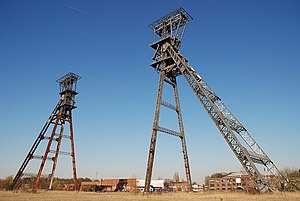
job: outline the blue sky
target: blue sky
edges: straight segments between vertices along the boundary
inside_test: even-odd
[[[0,178],[10,175],[15,175],[42,127],[59,99],[59,89],[56,80],[68,72],[73,72],[83,77],[78,83],[77,109],[73,113],[78,177],[104,178],[133,177],[144,178],[145,173],[157,91],[158,74],[149,66],[154,51],[148,46],[153,42],[153,32],[146,25],[182,6],[195,19],[188,25],[180,52],[187,57],[192,65],[250,132],[254,138],[280,169],[285,167],[300,168],[299,102],[300,50],[300,1],[261,0],[245,1],[231,0],[193,1],[183,0],[123,1],[119,0],[99,1],[67,0],[41,1],[1,0],[0,5],[0,88],[1,92],[0,107],[0,162]],[[182,77],[178,78],[181,106],[193,181],[203,182],[204,176],[217,172],[242,170],[241,166],[198,100]],[[175,172],[179,172],[180,177],[184,179],[184,169],[179,138],[159,133],[155,160],[153,177],[171,178]],[[70,158],[61,155],[58,162],[57,176],[71,177]],[[176,128],[176,115],[163,109],[161,126]],[[24,172],[37,172],[40,163],[35,161]]]

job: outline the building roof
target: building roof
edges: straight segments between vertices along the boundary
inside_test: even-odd
[[[228,177],[238,177],[245,176],[249,176],[247,172],[243,171],[239,172],[232,172],[225,176]]]

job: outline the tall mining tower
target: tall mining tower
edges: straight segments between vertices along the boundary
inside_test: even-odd
[[[43,127],[34,143],[21,166],[16,175],[11,186],[11,189],[14,189],[17,185],[19,179],[23,176],[25,168],[32,159],[37,159],[41,160],[41,164],[38,172],[36,178],[33,188],[35,191],[38,187],[38,184],[45,165],[46,161],[52,161],[53,163],[51,172],[49,175],[50,182],[49,189],[52,189],[52,185],[56,168],[58,157],[58,155],[64,155],[71,156],[72,160],[73,171],[73,175],[75,190],[78,190],[78,184],[76,170],[75,150],[74,145],[74,138],[72,118],[72,110],[76,108],[75,103],[75,96],[78,94],[76,90],[77,82],[81,77],[73,73],[69,73],[57,80],[59,84],[60,90],[60,99],[56,106]],[[44,140],[48,141],[44,155],[35,155],[35,153],[40,144]],[[67,139],[70,143],[71,147],[69,152],[61,151],[61,147],[62,139]],[[69,132],[65,133],[65,127],[69,125]],[[50,134],[46,134],[48,130]]]
[[[189,63],[187,58],[182,55],[179,51],[184,33],[188,22],[193,19],[182,7],[161,18],[150,24],[149,26],[154,32],[154,43],[150,45],[154,50],[153,62],[151,65],[159,74],[158,92],[156,102],[156,106],[148,159],[148,163],[146,173],[145,192],[150,192],[150,187],[157,135],[158,131],[178,137],[181,139],[183,155],[187,181],[191,190],[191,180],[189,164],[186,144],[180,108],[177,84],[176,78],[180,75],[184,77],[195,94],[204,107],[206,111],[237,158],[250,177],[254,180],[256,188],[259,192],[265,192],[272,191],[272,186],[259,171],[258,165],[260,165],[270,173],[274,175],[281,174],[273,162],[262,149],[242,124],[223,102],[219,96],[214,92]],[[159,118],[161,105],[175,111],[178,117],[179,132],[159,126]],[[163,89],[164,83],[171,85],[174,90],[175,106],[162,100]]]

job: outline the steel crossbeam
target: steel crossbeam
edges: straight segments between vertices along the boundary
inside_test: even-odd
[[[169,129],[161,127],[157,127],[159,128],[157,130],[164,133],[176,136],[181,138],[182,137],[180,133],[181,132],[179,132]]]
[[[164,102],[163,100],[161,104],[166,107],[172,110],[177,111],[176,106],[173,105],[165,101]]]

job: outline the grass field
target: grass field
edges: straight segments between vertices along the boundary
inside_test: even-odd
[[[296,193],[279,193],[259,195],[260,194],[253,195],[242,193],[216,193],[212,192],[196,193],[166,193],[158,194],[146,195],[131,193],[100,193],[78,192],[52,191],[39,191],[36,193],[22,192],[0,191],[0,201],[54,201],[99,201],[133,201],[137,200],[146,201],[208,201],[248,201],[252,200],[259,201],[300,201],[300,192]]]

